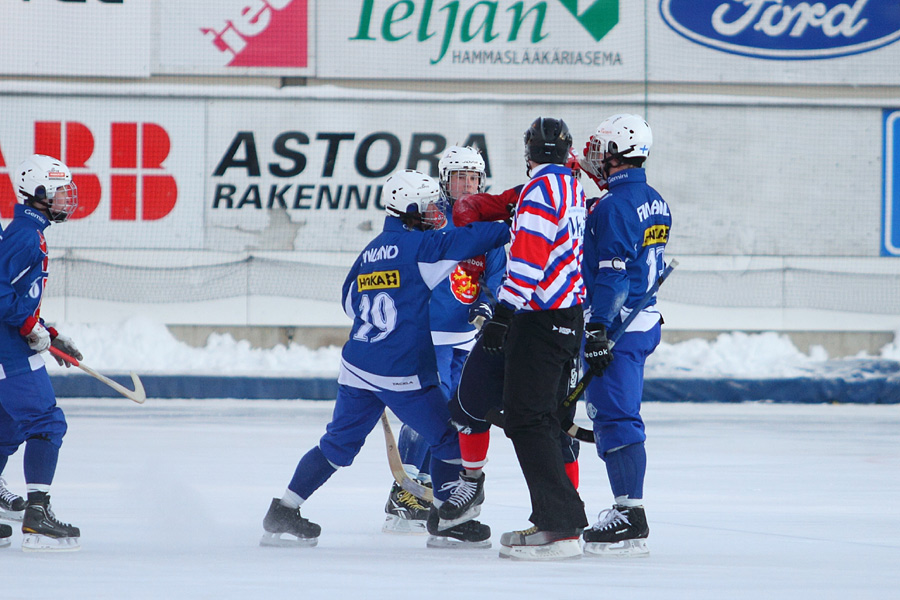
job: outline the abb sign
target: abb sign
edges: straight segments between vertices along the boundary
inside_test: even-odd
[[[177,185],[174,177],[166,173],[163,163],[170,153],[170,138],[165,129],[154,123],[114,122],[110,124],[109,181],[109,220],[114,221],[151,221],[161,219],[171,212],[177,200]],[[79,204],[71,219],[83,219],[95,212],[104,196],[100,178],[88,163],[94,153],[95,143],[93,132],[82,123],[71,121],[39,121],[34,124],[34,152],[59,158],[69,167],[78,190]],[[0,218],[12,218],[16,197],[11,169],[16,163],[7,165],[0,145]]]

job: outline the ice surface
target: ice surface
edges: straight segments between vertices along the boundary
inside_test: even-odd
[[[21,553],[21,533],[14,533],[12,548],[0,549],[3,598],[127,598],[131,599],[258,598],[523,599],[527,598],[754,599],[893,598],[900,585],[900,405],[648,404],[643,407],[649,439],[645,503],[651,528],[649,557],[640,559],[584,559],[561,563],[518,563],[497,558],[500,533],[528,527],[529,498],[509,442],[494,428],[482,519],[493,528],[492,550],[457,551],[426,549],[424,537],[387,535],[380,531],[390,480],[381,432],[374,431],[353,466],[341,470],[303,506],[303,514],[324,528],[318,548],[259,548],[262,518],[272,497],[281,495],[301,455],[319,440],[334,403],[306,401],[150,400],[142,407],[122,399],[61,399],[70,424],[51,495],[57,516],[82,528],[82,551],[64,555]],[[603,464],[590,447],[582,446],[580,491],[591,520],[612,501]],[[12,457],[4,474],[13,490],[23,492],[20,451]]]

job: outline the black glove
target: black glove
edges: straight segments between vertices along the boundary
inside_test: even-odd
[[[491,304],[485,301],[479,300],[474,303],[469,309],[468,314],[468,322],[476,327],[480,330],[485,322],[491,319],[493,312]]]
[[[492,318],[484,324],[481,331],[482,337],[482,346],[485,352],[490,355],[502,354],[511,321],[515,311],[509,308],[502,303],[498,303],[494,310]]]
[[[594,376],[601,376],[613,359],[611,344],[606,335],[606,326],[596,323],[588,323],[585,327],[585,345],[584,356],[590,370]]]

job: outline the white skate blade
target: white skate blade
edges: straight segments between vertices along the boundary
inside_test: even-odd
[[[26,534],[22,543],[22,550],[25,552],[67,552],[80,550],[80,539],[76,537],[52,538],[44,535],[36,534]]]
[[[472,507],[465,513],[458,518],[451,520],[439,519],[438,530],[444,530],[474,519],[480,515],[481,506],[480,504]]]
[[[382,532],[391,534],[410,535],[418,535],[427,534],[426,520],[417,520],[405,519],[395,515],[386,515],[385,521],[382,527]]]
[[[278,534],[265,532],[260,540],[260,546],[267,547],[312,547],[316,546],[318,542],[318,538],[300,538],[288,533],[282,533]]]
[[[426,543],[427,548],[433,548],[444,549],[448,548],[453,549],[476,549],[491,548],[491,543],[490,539],[478,542],[466,542],[450,537],[430,535]]]
[[[582,550],[578,539],[567,539],[548,544],[529,546],[501,546],[499,554],[500,558],[508,558],[513,560],[536,561],[544,561],[578,559],[582,557]]]
[[[647,545],[646,539],[633,539],[615,543],[585,543],[584,548],[584,554],[589,555],[607,557],[644,557],[649,555],[649,549]]]
[[[19,522],[23,520],[25,510],[19,511],[10,511],[0,508],[0,520]]]

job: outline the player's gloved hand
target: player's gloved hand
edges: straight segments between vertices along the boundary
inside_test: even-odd
[[[566,161],[565,166],[571,169],[574,177],[579,178],[582,171],[582,167],[580,162],[580,158],[574,148],[570,147],[568,152],[568,156]]]
[[[75,345],[71,338],[66,335],[59,333],[54,327],[48,328],[51,338],[51,346],[58,349],[79,361],[82,360],[83,356]],[[61,357],[54,354],[54,357],[60,366],[70,367],[73,364]]]
[[[584,353],[585,359],[590,369],[594,376],[601,376],[613,359],[611,344],[607,337],[606,327],[598,323],[587,323],[585,327],[585,346]]]
[[[49,332],[39,320],[33,316],[29,316],[18,332],[24,337],[26,342],[31,349],[38,352],[46,351],[50,347],[51,341]]]
[[[476,327],[477,329],[481,329],[486,321],[490,320],[493,314],[493,311],[490,303],[482,300],[478,300],[469,308],[468,315],[468,322]]]
[[[491,319],[485,323],[481,330],[482,347],[487,354],[495,355],[504,353],[503,352],[510,324],[515,311],[502,303],[498,303],[494,310],[494,313]]]
[[[509,189],[499,194],[490,194],[486,193],[465,195],[459,198],[453,205],[452,214],[453,223],[459,228],[473,222],[484,221],[508,221],[515,210],[519,194],[523,186],[520,185]]]

